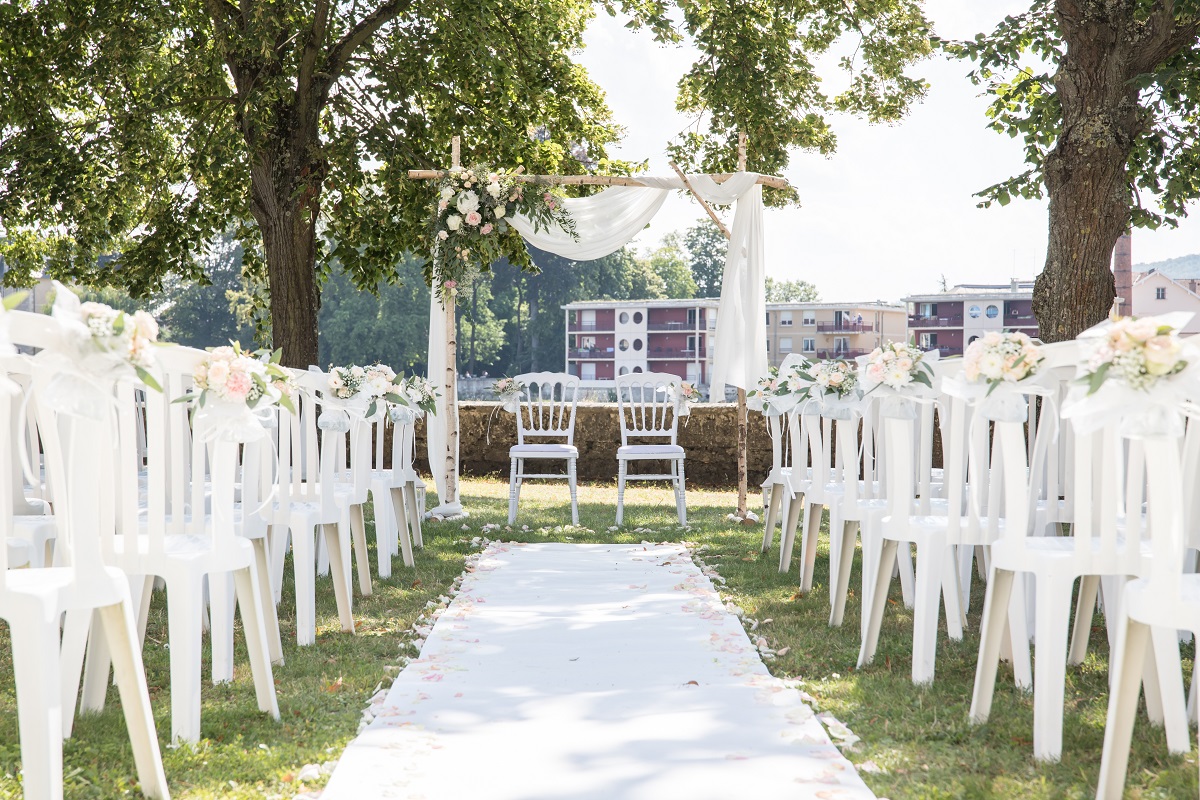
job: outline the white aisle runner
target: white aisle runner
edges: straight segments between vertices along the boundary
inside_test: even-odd
[[[368,728],[350,744],[338,764],[321,800],[583,800],[733,800],[750,797],[855,800],[874,797],[801,699],[799,691],[770,676],[737,618],[726,612],[712,585],[680,545],[492,544],[430,633],[420,656],[400,673]]]

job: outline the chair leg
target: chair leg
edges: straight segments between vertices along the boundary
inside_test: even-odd
[[[627,462],[622,459],[618,459],[618,480],[617,497],[616,524],[619,528],[623,523],[623,515],[624,495],[627,472]]]
[[[411,539],[409,531],[410,517],[408,503],[405,497],[404,488],[392,488],[389,492],[393,507],[397,510],[396,519],[396,528],[399,545],[405,567],[411,568],[415,564]],[[412,503],[415,507],[415,498]]]
[[[267,640],[270,660],[273,664],[284,664],[278,617],[278,612],[273,600],[271,588],[268,543],[264,537],[252,539],[257,577],[255,585],[261,596],[260,601],[263,612],[264,634]]]
[[[281,601],[284,576],[286,555],[291,535],[290,526],[282,525],[273,525],[268,528],[271,547],[271,553],[272,579],[271,584],[274,600],[277,606]]]
[[[128,598],[124,598],[121,603],[99,609],[99,617],[113,662],[116,681],[134,757],[141,793],[150,798],[168,798],[169,794],[146,681],[140,646],[136,631],[133,610]]]
[[[686,527],[687,523],[685,479],[685,466],[683,460],[676,461],[676,476],[674,481],[675,487],[676,502],[679,525]]]
[[[1080,579],[1078,599],[1076,606],[1076,612],[1067,660],[1067,664],[1072,666],[1082,664],[1086,656],[1100,583],[1100,576],[1086,575]]]
[[[1015,573],[1008,570],[993,569],[986,589],[981,627],[981,638],[970,715],[971,722],[978,724],[986,723],[992,703],[1003,635],[1005,631]]]
[[[396,552],[398,516],[394,507],[392,491],[386,488],[379,491],[373,491],[376,544],[377,573],[380,579],[391,578],[391,559]]]
[[[770,549],[774,534],[774,529],[779,520],[783,497],[783,485],[778,483],[772,483],[769,489],[770,493],[765,516],[765,523],[763,540],[761,552],[766,553]]]
[[[811,591],[818,547],[819,531],[824,509],[822,504],[809,502],[804,519],[802,534],[802,568],[800,589],[804,592]]]
[[[879,560],[875,565],[874,584],[871,594],[871,606],[860,648],[858,667],[862,668],[872,662],[876,651],[882,622],[882,618],[892,575],[891,566],[894,562],[897,542],[883,538]]]
[[[182,574],[173,576],[167,587],[168,628],[170,651],[171,707],[172,741],[199,742],[201,728],[201,619],[202,575]]]
[[[63,777],[62,754],[63,742],[59,666],[59,645],[56,634],[56,622],[47,608],[46,618],[16,615],[9,620],[17,698],[19,735],[25,797],[59,800],[63,797]]]
[[[1191,746],[1177,630],[1159,627],[1151,627],[1151,645],[1145,672],[1147,708],[1152,724],[1164,726],[1169,752],[1176,755],[1190,753]],[[1151,702],[1151,686],[1154,686],[1155,702]]]
[[[330,564],[342,632],[354,633],[355,627],[352,610],[352,591],[346,561],[349,557],[349,542],[345,540],[345,534],[339,524],[326,524],[322,526],[327,549],[330,555]]]
[[[519,467],[520,461],[516,458],[511,458],[510,463],[509,504],[508,525],[514,525],[516,518],[518,501],[519,473]]]
[[[1036,627],[1034,672],[1034,758],[1040,761],[1055,762],[1061,759],[1066,657],[1070,609],[1074,586],[1059,581],[1045,580],[1037,584],[1038,609]]]
[[[860,525],[858,521],[847,521],[843,522],[839,521],[838,526],[842,529],[839,558],[837,563],[838,569],[834,586],[834,595],[831,605],[831,611],[829,625],[833,627],[840,627],[843,622],[848,593],[848,589],[856,540]],[[831,521],[831,532],[833,527]]]
[[[787,573],[790,569],[793,548],[797,530],[800,526],[800,515],[804,507],[803,494],[799,493],[791,498],[787,504],[787,511],[784,528],[781,532],[781,547],[779,569],[780,573]]]
[[[315,644],[315,563],[313,557],[313,551],[316,537],[312,529],[296,530],[292,535],[293,567],[295,589],[296,627],[297,645],[302,646]]]
[[[1118,623],[1117,645],[1113,652],[1114,681],[1110,692],[1097,794],[1097,800],[1120,800],[1123,795],[1143,667],[1150,636],[1149,628],[1122,615]]]
[[[915,574],[911,547],[906,543],[897,550],[897,561],[892,566],[900,580],[901,586],[902,601],[906,609],[913,609],[915,600]]]
[[[945,557],[942,563],[942,598],[946,614],[948,637],[954,641],[961,641],[967,621],[960,589],[961,585],[958,572],[959,562],[954,547],[946,547]]]
[[[369,555],[366,537],[364,510],[362,505],[354,505],[349,508],[350,526],[354,558],[356,563],[360,595],[364,597],[371,596],[373,591],[369,560]]]
[[[235,571],[232,577],[236,588],[237,604],[242,620],[259,710],[266,712],[276,721],[280,718],[272,670],[265,618],[267,611],[262,605],[257,572],[253,566]]]
[[[210,573],[208,577],[210,604],[210,634],[212,663],[211,670],[211,679],[213,684],[232,682],[233,676],[234,600],[235,602],[233,581],[228,573]]]
[[[568,461],[568,481],[571,500],[572,518],[572,526],[579,526],[579,515],[577,495],[577,458],[570,458]]]
[[[99,713],[104,709],[109,685],[111,659],[105,636],[89,636],[87,641],[86,658],[80,701],[80,713]],[[95,619],[92,612],[88,612],[89,622],[94,623]]]
[[[323,539],[318,536],[316,547],[316,574],[321,577],[329,576],[330,564],[329,555],[327,545]]]
[[[405,506],[409,516],[410,527],[415,547],[423,549],[422,517],[424,513],[423,490],[419,491],[415,482],[406,482],[403,490],[406,498]]]
[[[83,667],[93,615],[92,611],[85,609],[73,609],[66,612],[62,635],[61,657],[62,729],[64,738],[69,739],[72,735],[74,719],[80,691],[80,682],[83,676]]]
[[[1015,686],[1019,689],[1027,692],[1033,689],[1032,663],[1026,609],[1026,593],[1023,586],[1027,577],[1023,574],[1015,574],[1012,578],[1014,589],[1009,593],[1008,614],[1006,621],[1006,628],[1008,633],[1007,654],[1012,666]]]
[[[916,579],[916,592],[913,616],[914,620],[912,676],[913,683],[918,685],[931,684],[934,678],[939,614],[942,603],[944,579],[944,564],[948,549],[942,540],[935,539],[920,549]],[[953,587],[949,593],[952,598],[957,596],[957,587]]]

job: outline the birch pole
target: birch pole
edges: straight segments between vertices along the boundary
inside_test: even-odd
[[[737,391],[737,461],[738,495],[737,514],[743,521],[747,520],[748,473],[747,469],[748,425],[747,397],[745,388],[739,387]],[[747,134],[739,131],[738,144],[738,172],[745,172],[747,164]]]
[[[445,333],[447,344],[445,379],[444,387],[447,400],[446,427],[446,473],[445,484],[447,497],[440,499],[443,506],[459,502],[458,469],[459,441],[459,415],[457,405],[457,361],[456,286],[446,291],[443,286],[442,290],[445,315]],[[452,166],[456,168],[460,166],[460,136],[454,136],[452,140]]]

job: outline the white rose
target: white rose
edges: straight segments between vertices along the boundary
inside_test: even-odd
[[[454,192],[450,187],[446,187],[441,190],[440,194],[440,198],[444,200],[448,201],[454,196]]]
[[[462,222],[462,217],[455,215],[451,215],[446,218],[446,227],[451,231],[456,231],[460,229]]]
[[[499,198],[501,192],[501,188],[499,184],[495,182],[487,184],[486,191],[494,198]]]
[[[208,384],[211,388],[218,389],[224,386],[229,376],[230,370],[229,364],[224,361],[216,361],[211,364],[208,371],[207,380]]]
[[[350,372],[351,376],[355,378],[360,379],[365,375],[365,370],[360,366],[355,365],[351,368]]]
[[[151,340],[155,340],[159,332],[159,327],[156,321],[149,313],[139,310],[134,313],[133,318],[133,323],[138,334],[144,338]]]
[[[1004,361],[1002,357],[993,352],[987,352],[979,359],[978,366],[979,372],[986,378],[990,380],[999,380],[1002,376],[1004,368]]]
[[[506,212],[506,207],[503,203],[495,207],[494,212],[494,216],[499,219],[505,216]]]
[[[457,198],[456,206],[460,214],[466,214],[478,210],[479,206],[479,199],[477,194],[472,191],[465,191]]]
[[[1153,375],[1164,375],[1169,373],[1178,359],[1179,343],[1170,336],[1160,335],[1152,337],[1147,341],[1144,352],[1147,372]]]
[[[912,378],[908,371],[897,368],[892,368],[886,372],[883,378],[883,383],[890,387],[898,389],[911,382]]]

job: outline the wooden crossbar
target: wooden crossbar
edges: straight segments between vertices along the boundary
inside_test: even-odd
[[[587,175],[527,175],[521,174],[510,177],[520,182],[537,183],[551,185],[586,185],[647,187],[647,185],[635,177]],[[448,170],[413,169],[407,172],[408,178],[416,180],[437,180],[449,174]],[[789,187],[788,181],[783,177],[762,175],[758,178],[757,183],[771,188],[784,189]],[[722,183],[732,177],[735,173],[718,173],[708,176],[718,183]]]

